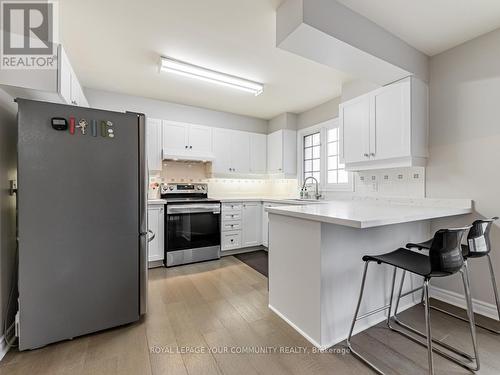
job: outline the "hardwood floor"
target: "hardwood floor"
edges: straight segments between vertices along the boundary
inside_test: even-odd
[[[314,348],[300,335],[267,308],[267,278],[233,257],[226,257],[218,261],[208,262],[168,269],[162,268],[151,270],[149,288],[149,311],[145,318],[134,324],[52,345],[33,351],[20,352],[12,349],[0,363],[0,374],[102,375],[127,374],[182,375],[213,374],[281,374],[285,375],[326,374],[373,374],[370,370],[348,353],[338,344],[331,353],[314,353]],[[353,340],[359,349],[364,351],[388,374],[427,374],[426,350],[403,337],[390,331],[382,324],[358,335]],[[432,316],[435,337],[470,351],[469,338],[466,325],[436,312]],[[481,351],[482,367],[481,374],[500,374],[500,337],[478,330],[478,339]],[[470,372],[435,355],[436,374],[466,374]],[[401,314],[402,318],[418,327],[423,328],[423,309],[417,306]],[[240,348],[259,349],[268,353],[241,353]]]

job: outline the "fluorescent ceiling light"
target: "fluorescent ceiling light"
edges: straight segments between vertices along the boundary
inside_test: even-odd
[[[263,91],[264,85],[253,81],[208,69],[184,62],[166,57],[161,57],[160,70],[173,73],[192,78],[194,78],[208,82],[226,86],[252,93],[256,96],[261,94]]]

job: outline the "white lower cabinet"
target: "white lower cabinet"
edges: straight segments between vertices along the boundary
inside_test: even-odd
[[[234,202],[232,203],[222,203],[222,210],[221,237],[221,252],[251,247],[262,245],[262,204],[259,202]]]
[[[259,202],[253,202],[249,203],[244,203],[242,211],[242,247],[258,246],[262,244],[262,204]]]
[[[164,205],[148,205],[148,228],[151,232],[147,235],[151,236],[154,234],[154,239],[148,243],[148,261],[151,262],[162,261],[164,258]]]

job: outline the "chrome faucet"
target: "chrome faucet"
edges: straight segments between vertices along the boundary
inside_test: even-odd
[[[317,179],[314,177],[310,176],[305,179],[300,193],[302,199],[304,196],[304,194],[306,190],[306,184],[309,179],[310,179],[314,180],[315,184],[315,199],[318,200],[323,196],[320,194],[319,193],[319,183]]]

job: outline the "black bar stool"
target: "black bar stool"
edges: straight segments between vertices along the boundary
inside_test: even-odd
[[[427,346],[428,352],[428,362],[429,374],[434,374],[433,363],[433,351],[470,370],[476,371],[480,368],[476,340],[476,336],[472,306],[472,301],[470,297],[469,281],[463,268],[464,262],[461,249],[461,239],[468,228],[442,229],[436,232],[430,244],[428,256],[403,248],[382,255],[366,256],[362,258],[365,263],[359,297],[347,340],[347,345],[355,357],[359,359],[379,374],[384,374],[381,370],[353,348],[351,342],[352,335],[356,322],[378,312],[388,309],[387,325],[393,330],[416,342]],[[469,357],[476,360],[475,368],[433,347],[430,317],[429,292],[429,282],[432,277],[444,277],[452,275],[461,271],[466,296],[472,341],[474,349],[474,357]],[[424,277],[423,289],[424,293],[426,329],[426,345],[407,333],[393,328],[390,324],[397,269],[402,269],[403,273],[410,272]],[[388,305],[358,316],[363,294],[369,262],[383,263],[394,267],[390,300]]]
[[[467,244],[462,244],[462,253],[464,260],[464,267],[468,278],[468,259],[474,259],[486,257],[488,261],[491,279],[497,308],[498,318],[500,321],[500,301],[492,262],[490,256],[491,248],[491,244],[489,235],[492,224],[499,217],[494,217],[490,219],[478,220],[474,221],[468,234],[467,239]],[[409,249],[429,250],[432,239],[421,243],[409,243],[405,246]],[[399,297],[396,305],[395,318],[395,322],[422,336],[422,333],[403,323],[397,317],[397,307],[399,303]],[[468,320],[462,317],[440,308],[431,306],[431,308],[463,321],[468,322]],[[500,330],[496,330],[476,323],[477,326],[496,334],[500,334]]]

